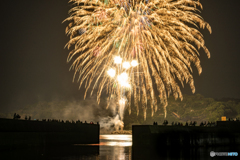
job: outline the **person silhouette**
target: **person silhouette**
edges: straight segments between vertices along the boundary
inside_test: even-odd
[[[166,120],[164,120],[163,125],[166,125]]]
[[[190,126],[194,125],[193,124],[192,120],[189,125]]]
[[[210,123],[209,120],[206,126],[210,126]]]
[[[195,126],[197,123],[195,120],[192,125]]]
[[[165,122],[166,126],[168,123],[167,119]]]
[[[203,125],[204,126],[206,126],[206,120]]]

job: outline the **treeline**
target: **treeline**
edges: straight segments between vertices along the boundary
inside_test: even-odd
[[[199,94],[194,95],[184,95],[183,101],[179,100],[175,100],[172,96],[168,99],[167,114],[166,118],[169,123],[173,122],[180,122],[184,123],[187,121],[197,121],[199,125],[203,121],[208,121],[212,122],[221,120],[222,115],[228,118],[240,118],[240,101],[237,99],[229,99],[225,98],[216,100],[212,98],[206,98]],[[125,125],[125,129],[131,129],[132,124],[151,124],[156,121],[160,124],[162,124],[164,120],[164,112],[163,107],[159,106],[153,117],[151,117],[151,111],[150,106],[147,112],[147,118],[145,122],[143,116],[143,112],[141,109],[137,117],[136,107],[132,106],[132,112],[130,116],[126,110],[124,121]]]
[[[13,118],[13,114],[16,113],[20,115],[23,120],[26,115],[32,117],[32,120],[37,119],[41,120],[44,119],[71,120],[75,120],[86,121],[91,122],[89,121],[97,122],[101,120],[101,118],[108,117],[112,117],[115,115],[111,109],[115,108],[116,103],[111,105],[115,105],[106,110],[107,102],[107,98],[102,98],[101,103],[97,105],[96,97],[92,97],[85,100],[78,100],[64,101],[58,100],[49,102],[43,101],[39,102],[35,104],[28,105],[23,108],[16,110],[13,109],[12,112],[6,113],[0,113],[0,118]],[[199,94],[194,95],[184,95],[184,101],[176,100],[172,97],[168,98],[167,115],[167,119],[169,123],[173,122],[180,122],[184,123],[187,121],[197,121],[198,125],[203,121],[209,122],[208,121],[212,122],[220,120],[222,116],[226,116],[228,118],[240,118],[240,100],[236,99],[220,99],[216,100],[211,98],[206,98]],[[157,121],[160,125],[164,120],[164,110],[162,106],[158,106],[157,112],[155,112],[153,118],[151,115],[151,111],[150,106],[148,106],[147,115],[146,121],[144,121],[143,112],[140,105],[140,109],[138,117],[137,114],[136,108],[132,103],[131,110],[131,114],[129,115],[127,107],[124,116],[124,129],[129,130],[133,124],[153,124],[154,121]]]

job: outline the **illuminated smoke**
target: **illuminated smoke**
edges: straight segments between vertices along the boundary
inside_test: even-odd
[[[111,131],[116,130],[117,132],[120,128],[122,130],[124,126],[124,122],[122,120],[121,121],[119,116],[118,114],[114,117],[105,117],[101,119],[99,123],[102,130],[104,130],[108,132]]]

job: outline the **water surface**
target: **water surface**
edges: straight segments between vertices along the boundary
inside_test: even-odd
[[[132,135],[106,135],[100,135],[100,144],[91,144],[87,145],[77,144],[70,146],[56,146],[34,147],[29,147],[6,149],[1,149],[0,151],[1,159],[6,160],[22,160],[20,159],[29,160],[189,160],[216,160],[221,159],[228,160],[239,159],[239,157],[210,157],[210,151],[221,152],[238,152],[240,155],[240,148],[231,146],[213,147],[205,147],[188,149],[182,148],[171,150],[171,149],[164,151],[164,152],[148,148],[140,148],[136,146],[132,147]]]
[[[132,135],[100,135],[99,154],[99,158],[102,160],[131,160],[132,146]]]
[[[77,144],[70,146],[56,146],[34,147],[23,147],[17,148],[13,147],[10,149],[1,149],[0,152],[1,159],[8,160],[12,159],[15,160],[22,160],[20,159],[29,160],[85,160],[131,160],[132,146],[132,135],[100,135],[100,144],[88,144],[90,145],[82,144]]]

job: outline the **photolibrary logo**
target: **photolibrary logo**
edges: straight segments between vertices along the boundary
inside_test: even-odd
[[[238,156],[238,152],[217,152],[211,151],[210,154],[211,157],[218,156]]]
[[[215,156],[215,152],[213,151],[211,151],[210,154],[211,157],[214,157]]]

